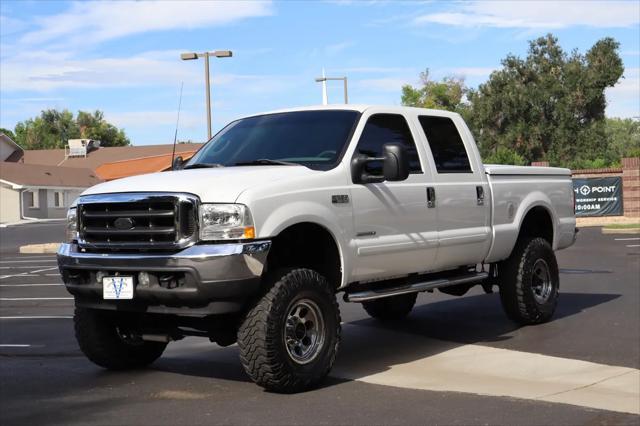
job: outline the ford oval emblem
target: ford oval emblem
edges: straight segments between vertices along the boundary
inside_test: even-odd
[[[119,230],[129,230],[133,228],[134,228],[135,224],[134,220],[132,218],[126,217],[120,217],[114,221],[114,226]]]

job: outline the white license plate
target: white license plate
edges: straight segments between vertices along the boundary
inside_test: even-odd
[[[111,277],[103,277],[102,284],[103,282],[103,299],[113,299],[118,300],[125,299],[133,299],[134,291],[133,276],[113,276]]]

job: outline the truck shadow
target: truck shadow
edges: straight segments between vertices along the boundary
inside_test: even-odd
[[[503,314],[498,294],[477,295],[428,303],[417,306],[408,317],[400,321],[383,323],[369,318],[343,324],[342,346],[330,378],[324,382],[323,387],[332,386],[348,380],[353,380],[388,370],[391,366],[423,359],[466,344],[477,344],[526,351],[540,352],[536,342],[547,339],[556,338],[562,320],[580,313],[585,310],[621,297],[615,294],[562,293],[554,318],[551,322],[533,327],[523,327],[508,320]],[[187,347],[178,352],[172,351],[153,365],[153,369],[184,375],[245,382],[249,381],[238,359],[238,350],[236,345],[225,348],[212,347],[197,351]]]

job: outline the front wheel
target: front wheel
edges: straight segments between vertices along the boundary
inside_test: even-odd
[[[167,345],[166,343],[142,341],[134,332],[131,327],[132,321],[130,316],[118,314],[109,311],[105,311],[81,308],[75,308],[74,318],[75,334],[80,348],[90,361],[102,367],[112,370],[120,370],[144,367],[160,357]]]
[[[253,307],[247,314],[238,332],[238,342],[241,362],[245,370],[254,382],[268,390],[286,393],[302,391],[319,383],[329,372],[335,360],[340,340],[340,316],[334,290],[327,280],[315,271],[309,269],[280,270],[265,284],[270,285],[269,290]]]
[[[518,242],[511,256],[499,265],[498,271],[501,301],[506,314],[511,319],[522,324],[536,324],[548,321],[553,315],[557,304],[559,289],[559,272],[556,257],[548,241],[542,238],[528,238]]]

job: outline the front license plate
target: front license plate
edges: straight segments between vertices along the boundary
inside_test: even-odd
[[[131,276],[114,276],[110,277],[103,277],[102,284],[103,282],[103,299],[113,299],[117,300],[126,299],[133,299],[134,290],[133,277]]]

